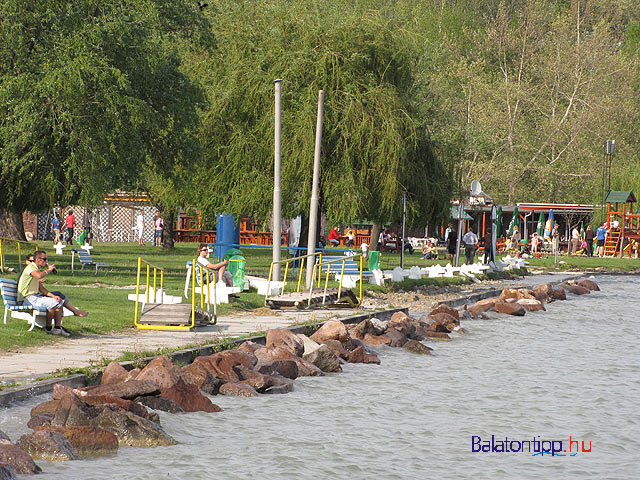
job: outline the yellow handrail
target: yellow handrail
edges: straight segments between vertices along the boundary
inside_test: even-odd
[[[18,261],[17,270],[20,270],[22,266],[21,246],[22,244],[35,247],[34,251],[38,251],[38,243],[33,244],[29,242],[14,239],[10,238],[0,237],[0,271],[3,272],[5,271],[5,264],[4,260],[5,254],[5,248],[4,243],[8,242],[17,244],[18,257]]]

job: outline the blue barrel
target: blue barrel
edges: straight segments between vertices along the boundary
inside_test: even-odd
[[[230,214],[218,214],[217,218],[216,233],[216,256],[219,258],[223,257],[230,248],[237,248],[233,246],[239,244],[240,236],[240,226],[236,224],[234,215]]]

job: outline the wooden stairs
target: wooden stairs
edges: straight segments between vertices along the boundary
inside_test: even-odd
[[[281,295],[270,297],[266,299],[267,304],[273,309],[286,308],[295,308],[300,309],[333,306],[339,306],[352,308],[359,305],[358,297],[349,289],[342,289],[339,297],[338,292],[338,288],[327,289],[326,295],[324,289],[314,289],[311,293],[311,300],[309,301],[310,296],[308,291],[302,292],[286,293]]]

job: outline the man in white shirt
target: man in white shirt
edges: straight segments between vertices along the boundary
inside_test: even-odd
[[[570,251],[572,255],[576,255],[577,252],[581,245],[582,241],[582,239],[579,231],[577,227],[577,226],[573,228],[571,238],[571,247]]]
[[[206,269],[215,271],[218,275],[218,280],[222,279],[225,285],[229,287],[233,287],[233,277],[230,272],[227,271],[227,267],[229,263],[229,259],[215,264],[209,261],[208,257],[209,253],[208,246],[206,243],[201,243],[198,248],[198,254],[196,267],[195,268],[196,280],[200,285],[201,275],[200,270],[202,266]],[[210,275],[209,280],[211,283],[214,279],[213,272],[207,272],[202,275],[206,286],[206,274]]]
[[[477,247],[478,239],[475,233],[470,229],[465,234],[462,239],[465,247],[466,264],[470,265],[474,263],[475,252]]]

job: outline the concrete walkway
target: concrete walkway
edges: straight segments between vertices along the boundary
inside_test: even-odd
[[[196,331],[131,330],[105,335],[89,335],[78,338],[67,339],[49,345],[30,347],[9,352],[0,352],[0,380],[5,383],[16,382],[23,382],[46,376],[59,369],[86,367],[106,359],[116,359],[126,352],[152,352],[162,348],[172,349],[190,346],[197,346],[206,342],[227,337],[237,337],[274,328],[280,328],[311,321],[325,321],[333,317],[341,318],[374,311],[374,310],[342,308],[310,311],[272,311],[267,315],[237,314],[218,318],[217,325],[198,328]]]

